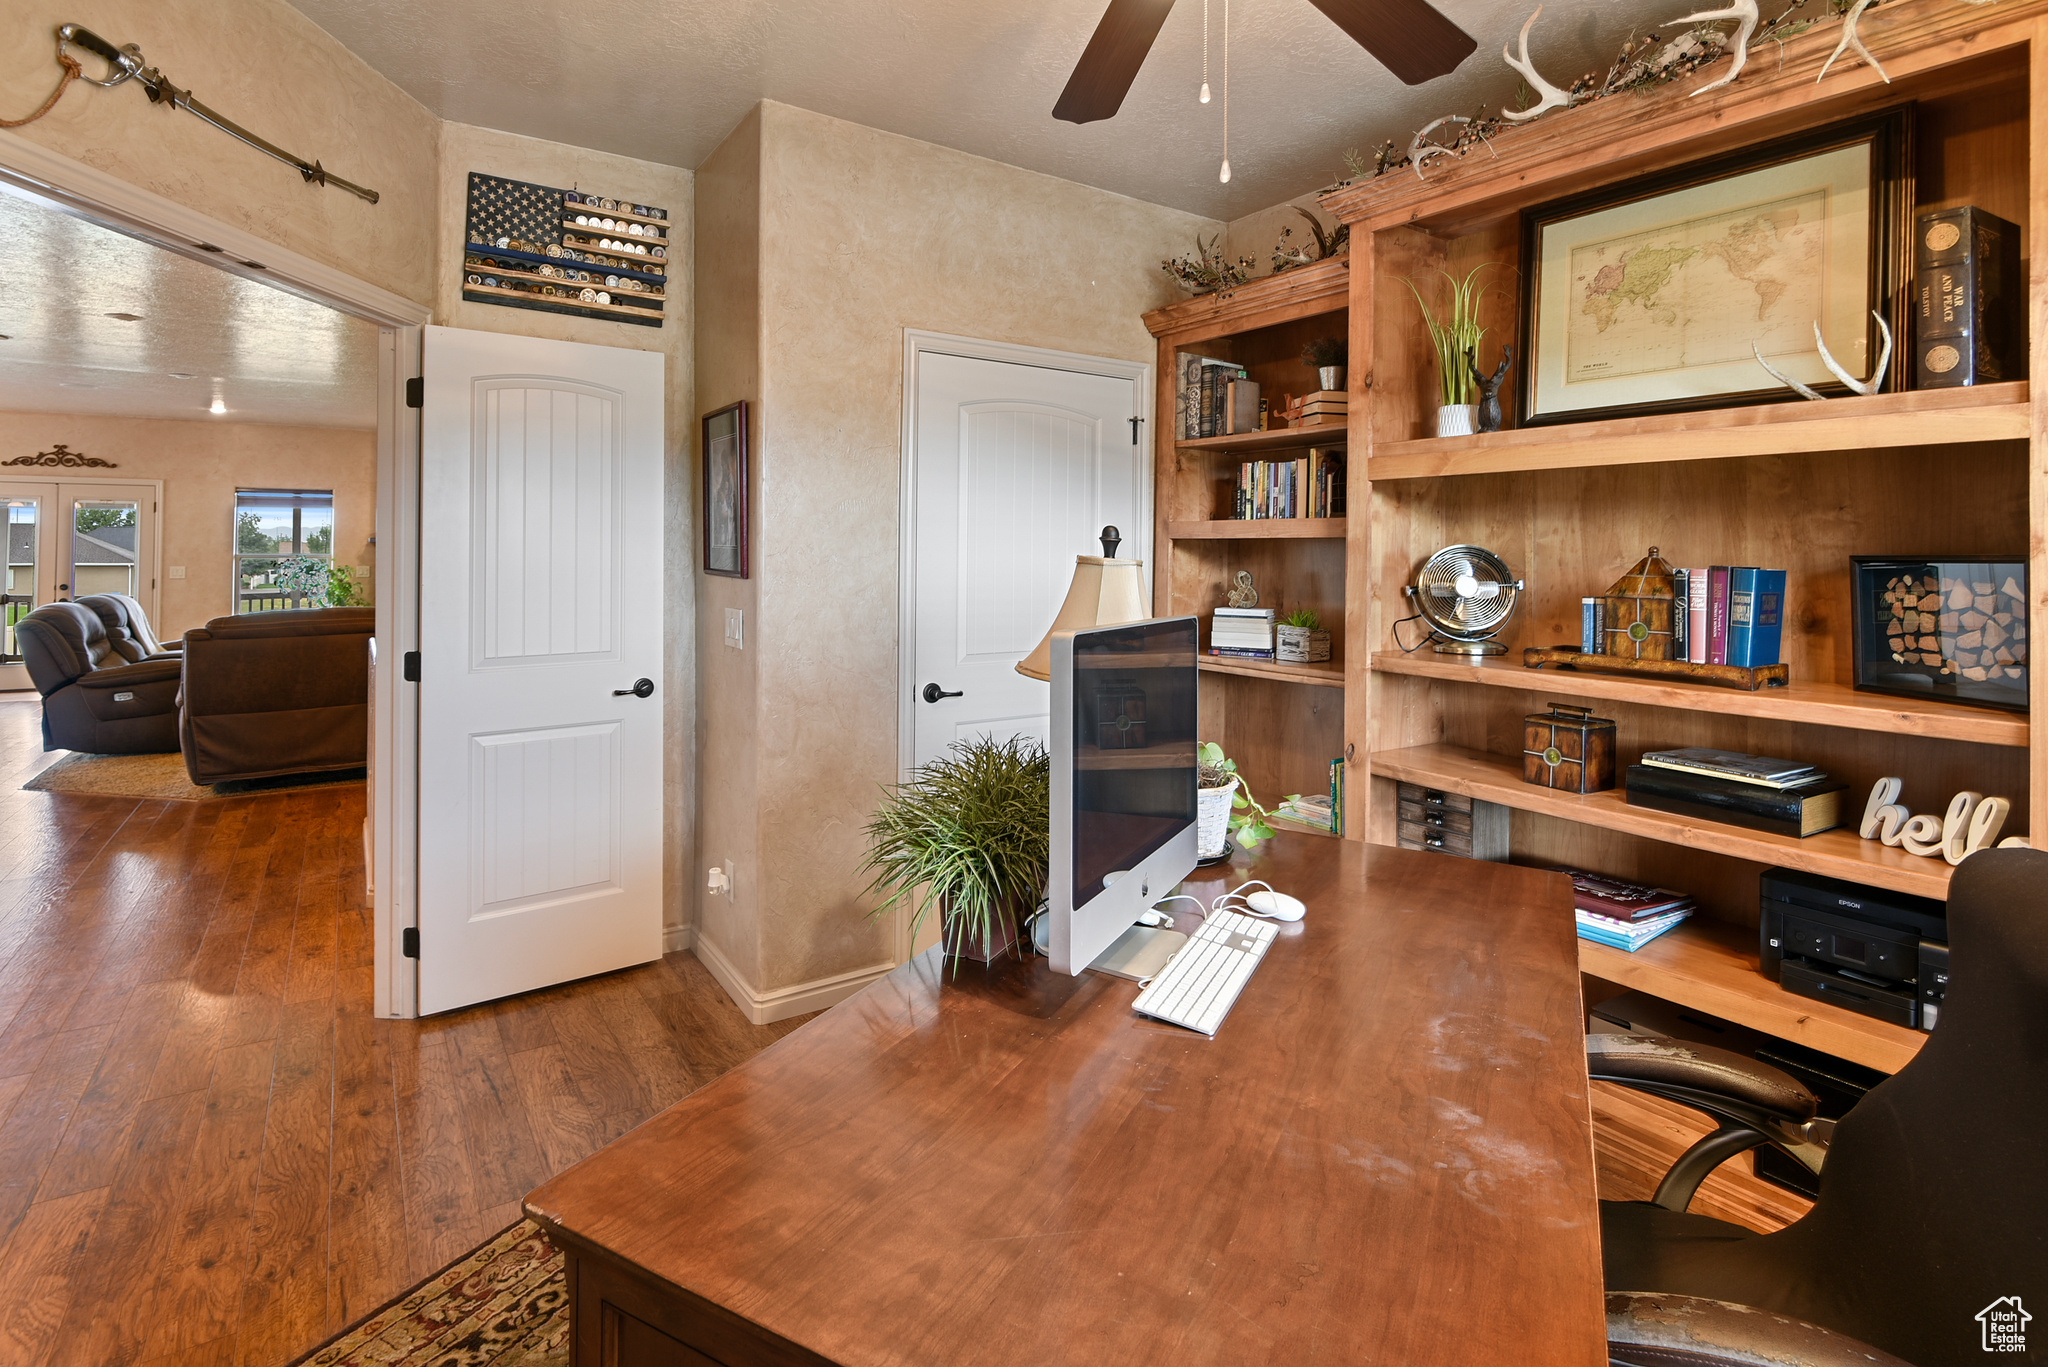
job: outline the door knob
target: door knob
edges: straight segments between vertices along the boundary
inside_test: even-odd
[[[944,690],[935,682],[929,682],[922,691],[922,698],[928,703],[935,703],[945,698],[965,696],[963,692],[949,692]]]
[[[652,695],[655,690],[655,685],[651,679],[643,677],[637,680],[630,689],[614,690],[612,696],[633,696],[644,699]]]

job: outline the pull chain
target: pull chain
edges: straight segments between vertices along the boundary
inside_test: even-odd
[[[1229,133],[1229,0],[1223,0],[1222,65],[1223,99],[1223,156],[1219,177],[1220,183],[1228,183],[1232,177],[1228,145]]]
[[[1199,94],[1199,103],[1206,104],[1211,102],[1211,91],[1209,81],[1209,0],[1203,0],[1203,16],[1202,81]]]

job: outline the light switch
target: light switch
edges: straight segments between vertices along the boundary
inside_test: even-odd
[[[186,571],[184,566],[168,566],[166,572],[168,578],[180,580],[186,578]]]
[[[725,629],[724,642],[726,646],[737,649],[743,649],[743,609],[729,608],[725,610]]]

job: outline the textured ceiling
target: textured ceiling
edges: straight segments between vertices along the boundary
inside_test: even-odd
[[[216,394],[225,405],[224,421],[374,429],[377,327],[9,193],[0,193],[0,355],[0,410],[204,419]]]
[[[760,98],[778,101],[1211,217],[1231,219],[1320,187],[1340,175],[1344,149],[1407,138],[1430,119],[1514,99],[1517,78],[1499,58],[1528,15],[1533,0],[1435,0],[1480,46],[1458,71],[1421,87],[1405,87],[1305,0],[1235,0],[1231,5],[1231,184],[1217,183],[1222,148],[1221,37],[1224,0],[1209,0],[1212,81],[1220,98],[1203,107],[1194,98],[1201,80],[1204,0],[1179,0],[1117,118],[1081,127],[1055,121],[1050,113],[1107,0],[614,0],[597,7],[554,0],[293,0],[297,8],[437,114],[446,119],[695,169]],[[1627,34],[1687,13],[1689,6],[1646,0],[1554,0],[1531,38],[1536,67],[1558,86],[1606,61]]]

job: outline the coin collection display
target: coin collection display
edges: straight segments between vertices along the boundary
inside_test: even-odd
[[[661,327],[670,226],[663,208],[473,173],[469,176],[466,245],[462,268],[464,300]]]

